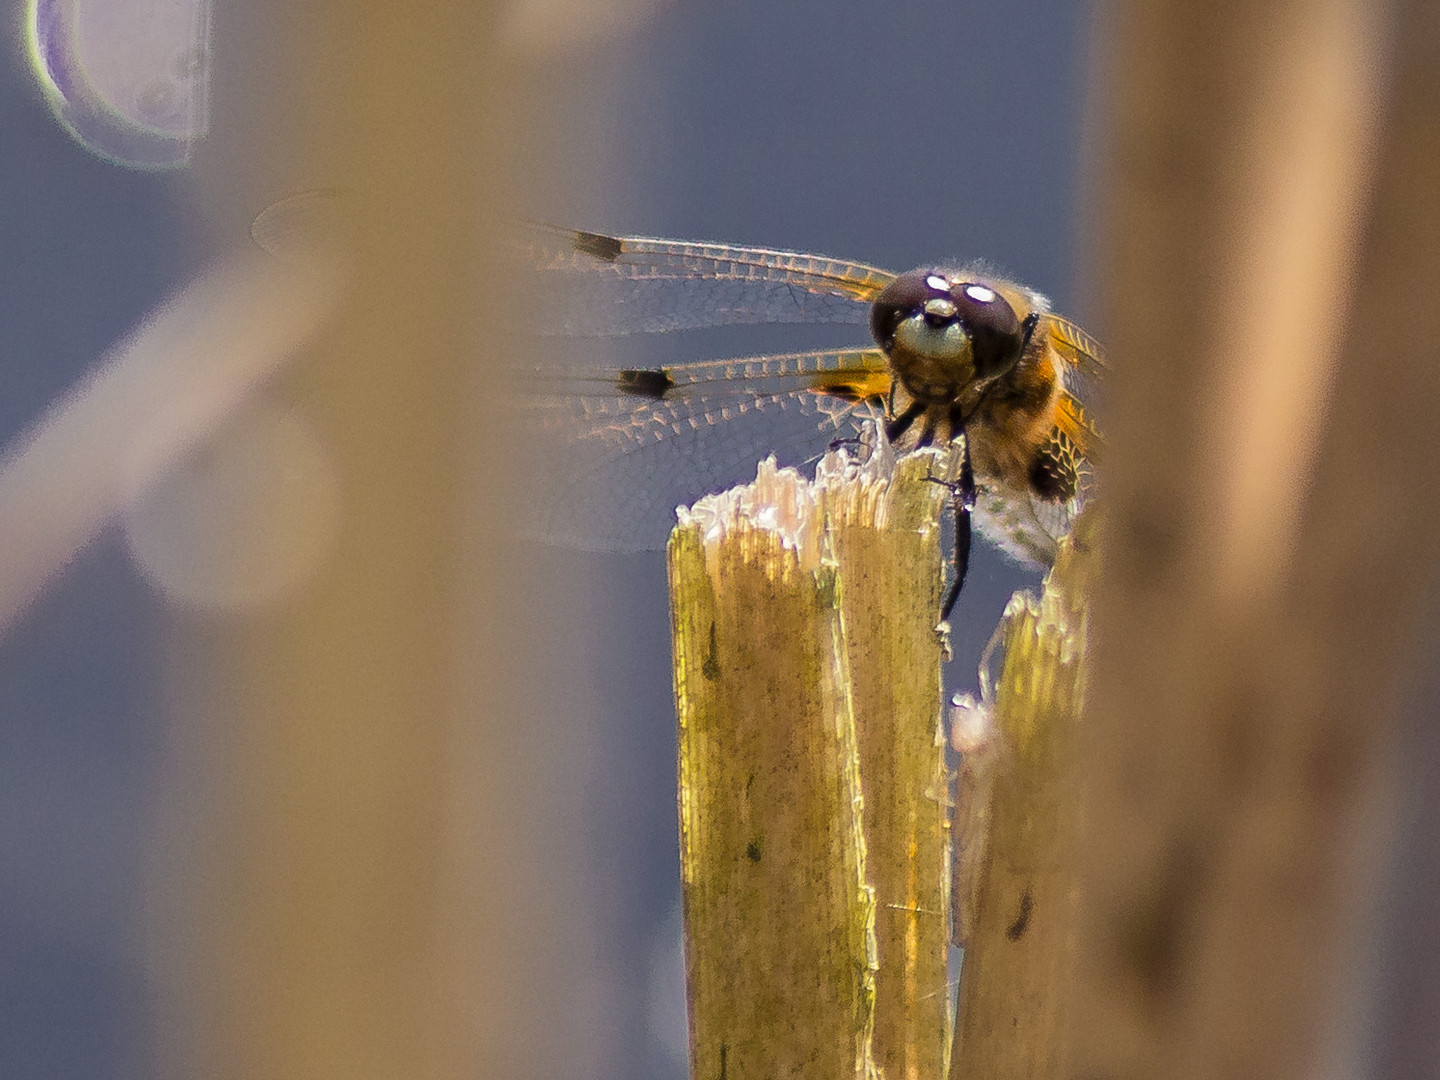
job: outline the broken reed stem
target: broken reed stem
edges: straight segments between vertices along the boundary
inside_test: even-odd
[[[941,644],[933,629],[943,580],[937,526],[948,493],[924,478],[948,468],[948,459],[918,455],[896,464],[885,450],[860,467],[841,450],[826,456],[813,483],[763,463],[755,484],[698,503],[673,534],[669,548],[677,708],[680,724],[680,802],[692,1075],[741,1080],[792,1074],[821,1077],[942,1077],[949,1046],[942,751],[938,744]]]
[[[961,749],[954,828],[957,942],[965,947],[953,1062],[956,1079],[1062,1077],[1067,1033],[1067,988],[1075,965],[1079,890],[1076,860],[1075,746],[1084,691],[1085,598],[1093,561],[1089,549],[1090,521],[1083,518],[1062,548],[1039,598],[1023,591],[1012,598],[996,637],[1004,646],[1003,668],[992,699],[982,672],[988,730]]]
[[[934,458],[912,457],[902,460],[890,486],[847,484],[831,501],[832,534],[843,575],[842,608],[866,804],[864,816],[868,879],[876,894],[877,971],[874,1058],[887,1077],[941,1078],[948,1070],[952,1021],[948,973],[947,867],[948,815],[941,710],[943,698],[941,643],[934,628],[945,585],[938,522],[949,492],[925,478],[942,470]]]

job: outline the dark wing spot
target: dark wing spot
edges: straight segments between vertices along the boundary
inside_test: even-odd
[[[623,242],[616,238],[584,231],[575,231],[572,242],[574,250],[606,262],[616,262],[623,252]]]
[[[1080,455],[1073,442],[1065,432],[1058,427],[1052,430],[1049,440],[1038,451],[1030,466],[1028,479],[1032,489],[1039,498],[1050,501],[1062,502],[1074,497],[1079,485]]]
[[[849,383],[832,384],[822,385],[816,388],[816,392],[825,396],[833,397],[848,402],[858,402],[862,396],[860,389],[854,385]]]
[[[850,403],[869,402],[883,409],[891,387],[890,374],[882,369],[860,372],[829,372],[820,374],[807,389],[813,394]]]
[[[746,853],[747,857],[754,863],[759,863],[762,858],[761,846],[759,842],[752,840],[747,844]]]
[[[620,372],[616,382],[617,387],[622,394],[650,398],[657,400],[662,399],[675,385],[674,381],[664,369],[627,369]]]
[[[1021,897],[1017,913],[1012,923],[1005,931],[1006,938],[1012,942],[1018,941],[1025,933],[1033,911],[1034,904],[1031,891],[1027,888]]]

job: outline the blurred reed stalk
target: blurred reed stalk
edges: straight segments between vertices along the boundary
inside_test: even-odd
[[[1196,5],[1123,1],[1102,7],[1099,24],[1111,127],[1097,183],[1104,236],[1091,262],[1106,278],[1098,330],[1110,345],[1114,376],[1107,388],[1104,563],[1092,623],[1092,674],[1086,705],[1080,844],[1086,874],[1072,1002],[1074,1042],[1065,1075],[1115,1078],[1310,1077],[1323,1065],[1344,1076],[1361,1070],[1343,1051],[1342,1017],[1362,1012],[1353,965],[1373,910],[1376,835],[1367,828],[1391,781],[1396,712],[1439,563],[1440,449],[1433,421],[1440,403],[1440,199],[1440,8],[1414,0],[1391,5],[1350,0]]]
[[[286,603],[239,619],[175,612],[170,693],[180,750],[171,826],[185,848],[154,888],[181,898],[157,932],[164,1066],[178,1075],[364,1080],[510,1075],[543,1066],[553,1032],[542,1003],[570,969],[544,942],[571,899],[537,879],[530,852],[549,848],[538,811],[548,770],[517,751],[512,735],[527,725],[523,689],[539,682],[534,655],[516,640],[515,570],[496,535],[502,518],[495,478],[509,474],[501,422],[486,427],[485,469],[464,470],[469,392],[496,357],[476,354],[475,342],[508,319],[479,283],[504,280],[495,245],[479,242],[515,190],[510,137],[530,116],[520,73],[497,30],[501,4],[441,1],[400,6],[363,2],[273,7],[265,35],[287,50],[242,82],[229,22],[217,28],[224,60],[208,179],[216,193],[249,178],[249,211],[319,182],[345,187],[349,208],[343,239],[354,261],[348,293],[328,328],[270,393],[319,431],[340,480],[341,527],[332,555]],[[236,134],[247,126],[256,140],[240,151]],[[509,341],[504,359],[515,360],[525,343]]]

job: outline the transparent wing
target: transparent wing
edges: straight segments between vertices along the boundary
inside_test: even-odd
[[[1057,410],[1056,424],[1072,441],[1087,462],[1094,463],[1102,451],[1103,438],[1090,410],[1099,399],[1098,386],[1107,369],[1104,351],[1097,341],[1076,324],[1052,313],[1047,320],[1049,339],[1054,355],[1058,356],[1062,384],[1065,391]]]
[[[519,531],[549,542],[595,550],[637,550],[662,547],[673,525],[676,506],[754,478],[757,461],[774,452],[781,465],[799,465],[823,453],[831,441],[856,435],[856,422],[879,411],[888,384],[883,355],[876,349],[802,353],[693,364],[662,369],[673,386],[649,397],[620,389],[634,373],[588,374],[545,373],[527,381],[512,403],[533,442],[537,493],[526,500]]]
[[[505,405],[516,410],[535,460],[538,487],[526,501],[520,531],[548,541],[603,551],[662,547],[673,524],[675,506],[753,478],[756,461],[774,452],[782,465],[803,463],[821,454],[832,440],[855,435],[859,420],[882,411],[890,388],[884,358],[878,348],[778,355],[640,370],[544,369],[516,375]],[[772,249],[599,234],[530,223],[499,239],[518,255],[516,300],[534,314],[527,327],[542,334],[598,336],[772,322],[865,324],[873,300],[895,275],[863,264]],[[983,490],[976,511],[977,526],[996,543],[1024,562],[1048,562],[1088,489],[1088,481],[1077,499],[1061,504],[1044,502],[1021,490]],[[1100,436],[1086,409],[1106,366],[1102,347],[1075,323],[1047,311],[1046,332],[1066,388],[1055,421],[1089,463],[1100,451]],[[307,192],[275,204],[257,217],[251,232],[259,246],[283,258],[329,232],[342,201],[334,190]]]
[[[535,313],[529,327],[540,335],[607,336],[728,325],[772,323],[865,324],[869,318],[869,303],[895,277],[892,273],[857,262],[765,248],[635,237],[617,237],[535,223],[516,223],[497,242],[517,254],[517,282],[511,282],[516,301]],[[334,237],[346,198],[338,189],[313,189],[279,201],[258,214],[250,233],[259,246],[282,260],[294,261],[315,243]]]
[[[1073,322],[1059,315],[1051,314],[1046,317],[1051,344],[1058,351],[1068,364],[1086,378],[1099,381],[1108,366],[1102,346],[1084,330]]]
[[[1060,540],[1068,533],[1075,516],[1084,502],[1083,497],[1060,502],[1045,502],[1026,492],[981,489],[974,511],[975,526],[984,537],[1023,565],[1034,567],[1047,567],[1053,563]]]
[[[771,249],[637,237],[618,237],[535,224],[526,229],[523,254],[536,275],[529,292],[542,298],[537,329],[540,333],[605,336],[737,324],[778,323],[827,323],[864,324],[869,319],[869,304],[895,275],[857,262]]]

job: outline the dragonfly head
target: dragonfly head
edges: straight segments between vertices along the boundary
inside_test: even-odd
[[[918,270],[897,276],[872,304],[871,327],[874,338],[896,366],[902,380],[910,368],[924,373],[923,382],[927,385],[951,384],[960,389],[976,381],[987,381],[1007,373],[1020,359],[1024,335],[1022,325],[1010,303],[994,288],[971,276],[935,270]],[[916,396],[932,396],[921,390]]]

